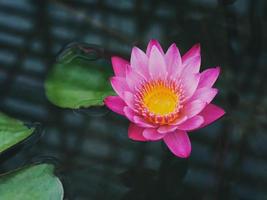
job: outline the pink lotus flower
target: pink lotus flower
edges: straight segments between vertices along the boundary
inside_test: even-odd
[[[108,96],[104,101],[106,106],[116,113],[126,116],[131,122],[128,131],[129,138],[138,141],[155,141],[163,139],[166,144],[172,153],[179,157],[185,158],[189,156],[191,151],[191,144],[187,132],[202,128],[216,120],[225,114],[224,110],[215,105],[210,103],[216,95],[218,90],[212,87],[218,77],[220,71],[219,67],[211,68],[199,73],[201,60],[200,53],[200,45],[196,44],[185,54],[181,57],[178,49],[174,43],[170,46],[165,54],[157,40],[151,40],[148,45],[146,53],[135,46],[132,50],[130,62],[118,57],[112,57],[112,63],[115,76],[111,78],[111,84],[118,96]]]

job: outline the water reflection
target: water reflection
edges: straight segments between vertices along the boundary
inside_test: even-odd
[[[162,145],[165,151],[161,162],[160,169],[156,170],[145,168],[141,168],[143,167],[129,169],[121,174],[121,180],[124,185],[129,188],[129,191],[123,196],[123,200],[129,199],[130,200],[137,199],[135,200],[157,199],[159,200],[164,199],[169,200],[181,198],[185,195],[189,198],[198,197],[193,194],[186,194],[187,190],[186,186],[183,181],[188,169],[188,159],[180,159],[175,157]]]
[[[65,46],[60,52],[57,57],[56,62],[62,63],[66,64],[77,58],[79,58],[90,61],[94,61],[100,59],[102,59],[107,56],[104,55],[104,48],[97,45],[90,44],[78,42],[74,42]]]

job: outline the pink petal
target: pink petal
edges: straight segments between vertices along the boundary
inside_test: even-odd
[[[147,141],[147,139],[143,137],[142,133],[143,133],[144,128],[139,127],[132,123],[130,123],[128,130],[128,137],[133,140],[138,141]]]
[[[217,68],[210,68],[204,71],[200,74],[200,79],[199,83],[198,88],[207,87],[212,87],[215,82],[217,79],[219,75],[220,71],[220,67],[215,67]]]
[[[200,43],[196,44],[182,56],[182,61],[183,65],[186,65],[189,60],[194,57],[200,56],[200,44],[198,44]]]
[[[188,136],[186,132],[184,131],[177,130],[177,131],[170,133],[166,134],[164,138],[163,139],[166,144],[172,153],[179,157],[184,158],[190,157],[189,156],[191,152],[191,144]]]
[[[152,128],[156,127],[154,125],[147,122],[140,117],[136,115],[136,114],[131,108],[126,106],[127,107],[124,107],[123,111],[125,116],[132,122],[136,124],[141,127],[146,128]]]
[[[165,61],[163,56],[158,49],[154,46],[153,45],[149,59],[149,72],[151,77],[154,78],[165,78],[167,74]]]
[[[169,124],[172,125],[178,125],[184,122],[188,119],[187,116],[183,115],[182,115],[174,121]],[[180,113],[183,114],[185,113]]]
[[[113,70],[116,76],[125,77],[126,64],[127,65],[129,65],[129,62],[126,60],[116,56],[114,56],[111,58],[113,69]]]
[[[125,91],[130,91],[130,89],[127,84],[125,78],[119,77],[111,77],[110,81],[112,86],[112,87],[118,95],[122,98],[124,98],[123,94],[124,94]]]
[[[124,91],[124,100],[127,105],[133,110],[135,110],[134,102],[135,104],[134,95],[130,92],[126,91],[125,93]]]
[[[204,118],[204,122],[201,126],[200,128],[204,127],[208,125],[218,119],[222,117],[225,113],[225,111],[221,108],[213,104],[208,104],[199,115],[200,115]]]
[[[138,73],[145,78],[145,79],[149,77],[148,66],[148,58],[146,54],[143,51],[136,47],[135,46],[132,50],[130,64],[131,62],[131,67]]]
[[[156,129],[152,128],[146,128],[145,130],[144,128],[143,135],[144,137],[149,140],[154,141],[162,139],[165,135],[163,134],[158,133]]]
[[[192,74],[186,70],[187,71],[183,71],[180,80],[181,78],[181,83],[183,88],[184,96],[184,101],[188,100],[194,93],[197,87],[199,82],[200,76],[199,74]]]
[[[127,106],[123,108],[124,115],[132,122],[134,123],[134,119],[135,113],[130,107]]]
[[[146,128],[154,128],[157,126],[155,125],[154,125],[146,121],[142,118],[138,116],[134,116],[133,120],[135,121],[133,122],[140,126]]]
[[[162,55],[164,55],[164,53],[161,46],[157,40],[154,39],[150,40],[150,41],[147,47],[146,53],[149,58],[153,45],[154,46],[159,50]]]
[[[193,95],[190,100],[191,101],[198,100],[198,99],[204,102],[209,103],[212,101],[218,92],[218,89],[214,88],[210,88],[204,87],[205,88],[200,88],[196,89],[195,93]]]
[[[198,128],[203,124],[204,120],[205,119],[201,116],[197,115],[198,116],[195,116],[189,119],[185,122],[179,125],[178,124],[178,129],[181,130],[190,131]]]
[[[183,63],[184,68],[188,68],[186,69],[192,73],[198,73],[200,69],[201,61],[201,57],[199,56],[201,55],[197,56],[187,59],[187,62],[185,63]]]
[[[207,103],[200,100],[193,100],[195,101],[191,101],[186,104],[185,105],[182,109],[182,111],[188,118],[188,119],[198,114],[204,109],[207,104]]]
[[[167,133],[169,133],[175,131],[177,128],[177,126],[169,125],[162,125],[164,126],[160,126],[157,130],[158,132],[162,134]]]
[[[104,99],[104,103],[108,108],[114,112],[118,113],[119,114],[124,115],[124,113],[123,109],[126,105],[124,101],[118,96],[109,96]]]
[[[182,64],[181,57],[179,50],[176,46],[176,44],[172,44],[167,51],[165,57],[165,59],[167,70],[169,76],[174,78],[179,77],[183,68]]]
[[[136,72],[134,70],[130,65],[127,65],[126,70],[126,81],[130,89],[133,91],[142,83],[143,77]]]

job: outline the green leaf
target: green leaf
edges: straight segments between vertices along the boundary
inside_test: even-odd
[[[75,55],[72,54],[77,54],[77,52],[68,51],[53,67],[46,80],[45,84],[46,94],[49,100],[54,104],[60,107],[65,108],[70,108],[74,109],[81,108],[87,108],[91,106],[96,106],[103,105],[103,101],[105,97],[114,94],[109,81],[109,77],[112,76],[111,66],[102,58],[94,59],[87,59],[83,56]]]
[[[21,121],[11,118],[0,112],[0,154],[4,151],[16,144],[20,142],[25,139],[33,133],[35,129],[26,127]]]
[[[40,164],[38,165],[30,166],[22,168],[6,174],[0,176],[0,194],[2,200],[45,200],[59,200],[63,199],[63,188],[62,184],[58,178],[53,174],[54,166],[50,164]]]

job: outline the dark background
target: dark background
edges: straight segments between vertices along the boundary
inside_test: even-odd
[[[41,122],[44,134],[34,146],[28,145],[20,152],[0,165],[1,172],[34,162],[51,162],[57,164],[57,173],[63,182],[65,190],[65,198],[79,200],[88,199],[105,200],[121,199],[126,200],[161,199],[159,200],[194,199],[201,200],[228,199],[267,200],[267,86],[266,82],[267,68],[267,1],[263,0],[163,0],[134,0],[99,0],[55,1],[0,0],[0,111],[27,122]],[[128,139],[127,134],[128,120],[104,109],[98,110],[89,109],[85,112],[79,112],[57,108],[47,100],[44,90],[44,79],[51,68],[59,50],[69,42],[78,41],[98,45],[113,53],[129,58],[131,48],[136,45],[144,49],[150,38],[158,39],[165,49],[174,41],[183,53],[194,44],[200,42],[202,49],[202,69],[219,65],[222,69],[222,73],[216,85],[220,92],[214,101],[226,110],[225,117],[207,128],[193,132],[190,136],[192,143],[192,156],[188,159],[179,159],[170,154],[161,142],[145,143],[134,142]]]

